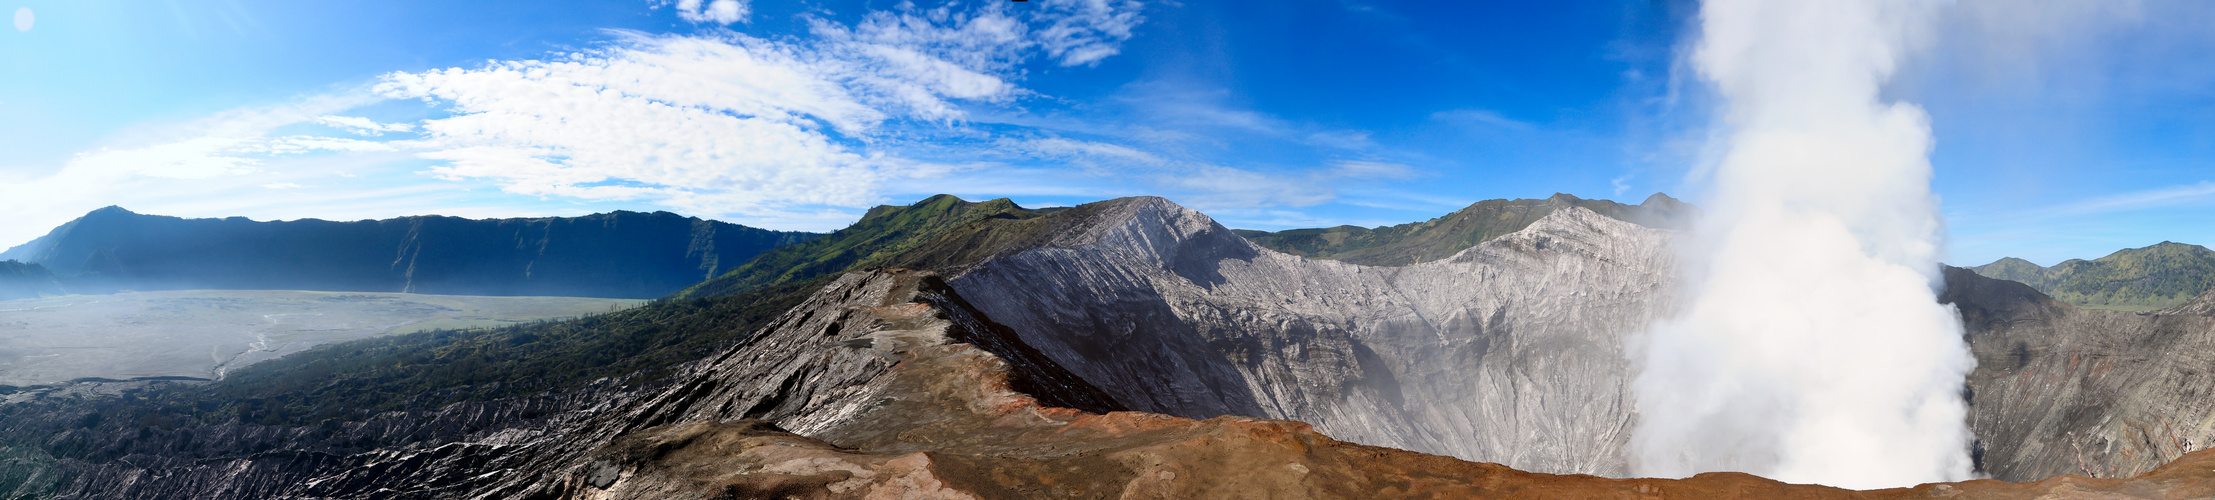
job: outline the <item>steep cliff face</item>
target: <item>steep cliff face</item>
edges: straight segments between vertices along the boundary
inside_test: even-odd
[[[1021,332],[1025,340],[1135,409],[1193,418],[1234,415],[1305,421],[1336,438],[1497,463],[1539,472],[1624,474],[1621,452],[1632,417],[1621,340],[1668,309],[1665,283],[1671,272],[1663,231],[1622,222],[1579,208],[1561,209],[1523,229],[1442,260],[1401,267],[1372,267],[1297,257],[1256,247],[1205,216],[1157,198],[1132,198],[1079,207],[1092,220],[1040,237],[1035,248],[986,260],[950,281],[989,315]]]
[[[284,289],[478,295],[528,295],[653,298],[699,283],[770,249],[807,240],[815,234],[769,231],[666,213],[617,212],[570,218],[502,219],[478,220],[433,216],[347,222],[312,220],[258,222],[242,218],[196,219],[143,215],[111,206],[93,212],[0,256],[45,265],[83,294],[117,290],[214,289]]]
[[[1986,278],[1964,268],[1947,268],[1948,289],[1940,299],[1960,309],[1979,365],[1968,381],[1972,397],[1971,427],[1982,443],[1982,467],[1994,477],[2011,480],[2031,480],[2062,474],[2082,474],[2097,477],[2129,477],[2150,471],[2189,452],[2206,449],[2215,441],[2215,319],[2194,306],[2215,302],[2213,293],[2176,308],[2151,314],[2082,309],[2052,299],[2020,283]]]
[[[1442,260],[1401,267],[1369,267],[1284,255],[1246,243],[1202,215],[1156,198],[1104,201],[1038,220],[1085,215],[974,264],[958,267],[954,286],[1031,343],[1134,408],[1193,418],[1232,415],[1299,420],[1340,439],[1449,455],[1541,472],[1622,475],[1621,451],[1636,415],[1625,385],[1631,370],[1622,344],[1674,304],[1667,231],[1633,225],[1579,209],[1561,209],[1523,229]],[[1972,429],[1981,439],[1980,467],[1999,479],[2029,481],[2067,473],[2120,478],[2143,473],[2187,452],[2208,448],[2215,425],[2215,357],[2210,297],[2155,314],[2084,310],[2054,301],[2027,287],[1951,269],[1944,301],[1960,308],[1979,367],[1970,378]]]

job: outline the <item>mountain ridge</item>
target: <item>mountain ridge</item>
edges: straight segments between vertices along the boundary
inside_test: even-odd
[[[1054,211],[1026,209],[1005,198],[971,202],[941,193],[908,205],[882,205],[872,208],[859,220],[848,227],[799,244],[770,250],[725,272],[675,293],[678,298],[699,298],[724,296],[756,289],[819,279],[868,266],[893,265],[895,256],[961,226],[991,219],[1019,220],[1032,218]]]
[[[1238,234],[1263,247],[1298,256],[1377,266],[1397,266],[1437,260],[1496,237],[1517,231],[1555,211],[1571,207],[1581,207],[1615,219],[1654,228],[1680,228],[1690,223],[1698,208],[1661,193],[1655,193],[1637,205],[1627,205],[1607,200],[1586,199],[1563,193],[1557,193],[1545,199],[1498,199],[1481,201],[1448,214],[1425,221],[1373,228],[1343,225],[1329,228],[1293,229],[1272,232],[1252,230],[1233,230]]]
[[[2056,299],[2082,307],[2136,311],[2147,311],[2177,306],[2215,287],[2215,252],[2201,246],[2164,241],[2147,247],[2123,249],[2093,260],[2071,259],[2047,268],[2019,258],[2005,257],[1984,265],[1968,268],[1981,275],[2024,283]]]
[[[705,280],[768,249],[813,239],[816,234],[770,231],[663,212],[645,213],[621,211],[566,218],[469,219],[437,215],[340,222],[311,219],[260,222],[243,218],[199,219],[145,215],[112,206],[93,211],[0,255],[47,266],[77,293],[100,293],[117,290],[212,289],[283,289],[483,295],[557,295],[626,298],[655,298]]]

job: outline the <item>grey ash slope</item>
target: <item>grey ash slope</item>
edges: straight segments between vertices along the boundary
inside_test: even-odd
[[[1631,418],[1620,337],[1637,330],[1667,309],[1665,283],[1671,272],[1663,231],[1615,220],[1580,208],[1561,209],[1519,231],[1437,261],[1401,267],[1372,267],[1293,256],[1257,247],[1205,216],[1158,198],[1128,198],[1079,207],[1089,220],[1039,237],[1037,246],[984,260],[949,281],[990,316],[1020,332],[1024,339],[1132,408],[1200,419],[1225,414],[1306,421],[1335,438],[1493,462],[1533,471],[1623,474],[1620,449]]]
[[[1442,260],[1401,267],[1372,267],[1302,258],[1259,248],[1202,215],[1156,197],[1105,201],[1034,220],[1025,242],[975,254],[980,262],[946,267],[954,287],[1030,343],[1134,409],[1198,418],[1227,414],[1307,421],[1331,437],[1556,473],[1625,474],[1621,453],[1636,415],[1626,386],[1631,370],[1622,343],[1675,304],[1669,233],[1575,209],[1561,209],[1523,229]],[[2155,314],[2086,310],[2055,301],[2028,287],[1949,267],[1943,301],[1960,308],[1979,368],[1970,376],[1972,429],[1980,439],[1980,467],[1997,478],[2025,482],[2067,473],[2126,478],[2215,443],[2215,300],[2215,294]]]

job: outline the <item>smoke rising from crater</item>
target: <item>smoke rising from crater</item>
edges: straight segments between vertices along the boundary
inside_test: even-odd
[[[1885,101],[1880,92],[1902,60],[1924,45],[1941,3],[1921,1],[1707,0],[1700,11],[1700,37],[1689,62],[1723,99],[1707,214],[1683,245],[1683,272],[1689,295],[1674,318],[1655,323],[1632,351],[1641,372],[1634,382],[1640,416],[1628,457],[1639,475],[1680,477],[1706,471],[1741,470],[1785,481],[1868,489],[1967,478],[1971,472],[1962,384],[1973,365],[1954,309],[1936,302],[1942,223],[1930,185],[1931,135],[1927,115],[1914,104]]]

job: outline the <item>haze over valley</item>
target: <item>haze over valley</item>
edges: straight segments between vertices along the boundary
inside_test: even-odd
[[[480,297],[376,293],[271,291],[168,291],[68,296],[0,301],[0,380],[0,386],[50,385],[85,378],[118,379],[174,377],[217,380],[227,371],[328,343],[380,335],[446,329],[484,328],[605,313],[638,305],[636,300],[547,297]]]

